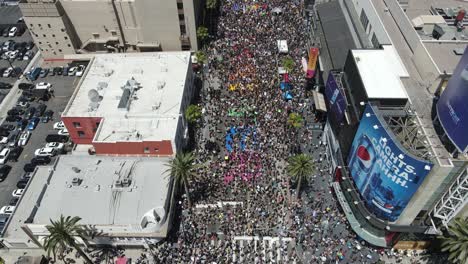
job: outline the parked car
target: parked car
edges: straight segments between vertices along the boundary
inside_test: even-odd
[[[18,181],[16,186],[18,187],[16,188],[24,189],[27,185],[28,181],[26,180],[20,180],[21,181]]]
[[[4,137],[8,137],[10,133],[9,131],[3,128],[0,128],[0,136]]]
[[[30,119],[33,117],[35,112],[36,112],[36,108],[35,107],[31,107],[27,109],[25,118],[29,120]]]
[[[16,189],[12,192],[12,196],[15,197],[21,197],[24,191],[24,189]]]
[[[15,148],[11,148],[10,154],[9,158],[11,162],[12,161],[16,162],[19,158],[23,150],[23,148],[21,147],[13,147]]]
[[[76,72],[76,76],[81,77],[83,74],[86,68],[84,65],[79,65],[77,70]]]
[[[57,152],[63,151],[62,150],[64,146],[64,144],[63,143],[55,142],[50,142],[45,145],[45,148],[52,148],[57,150]]]
[[[28,83],[20,83],[18,87],[21,90],[29,90],[34,88],[35,86],[34,84]]]
[[[7,161],[10,153],[10,149],[8,148],[4,148],[4,149],[0,151],[0,164],[5,164]]]
[[[11,84],[3,82],[0,82],[0,89],[9,89],[13,86]]]
[[[27,42],[25,47],[27,50],[31,50],[35,45],[33,41],[28,41],[30,42]]]
[[[43,68],[41,72],[40,73],[39,77],[42,78],[46,77],[48,74],[50,70],[47,68]]]
[[[46,123],[53,118],[53,112],[52,110],[49,110],[45,111],[45,112],[42,118],[41,117],[41,122]]]
[[[68,142],[69,138],[68,136],[62,135],[52,134],[50,134],[46,136],[45,141],[48,142],[61,142],[63,143]]]
[[[29,107],[29,102],[25,101],[18,101],[16,105],[16,106],[20,107],[25,108]]]
[[[9,32],[8,36],[11,37],[12,37],[16,36],[18,29],[17,27],[12,27],[9,31]]]
[[[36,149],[36,151],[34,153],[36,157],[45,157],[43,156],[51,157],[56,155],[58,151],[52,148],[39,148],[41,149]]]
[[[18,146],[25,146],[29,140],[30,136],[31,136],[31,132],[29,131],[26,131],[22,132],[18,141]]]
[[[6,68],[8,69],[4,71],[2,76],[6,78],[6,77],[10,77],[11,73],[12,73],[13,69],[12,67],[8,67],[10,68]]]
[[[34,172],[34,171],[36,167],[37,166],[30,163],[28,163],[23,166],[23,170],[26,172],[32,172],[30,173]]]
[[[33,58],[34,56],[34,52],[32,50],[28,50],[28,52],[27,50],[22,58],[24,60],[29,60]]]
[[[79,67],[74,66],[74,67],[69,68],[67,75],[69,76],[73,76],[75,75],[78,68]]]
[[[21,176],[20,180],[27,180],[29,181],[33,174],[32,172],[26,172]]]
[[[8,145],[12,147],[16,146],[18,141],[19,136],[21,131],[19,130],[15,130],[13,131],[12,131],[8,137],[9,138]]]
[[[37,79],[42,69],[43,68],[38,67],[33,69],[26,75],[28,76],[29,80],[34,81]]]
[[[4,181],[8,175],[11,170],[11,166],[7,165],[2,165],[4,166],[0,167],[0,182]]]
[[[8,58],[12,60],[16,59],[19,53],[19,50],[12,50],[14,51],[9,51],[8,56]]]
[[[65,66],[63,69],[62,74],[63,72],[63,76],[67,76],[68,74],[69,69],[70,67],[69,66]]]
[[[8,37],[9,32],[9,28],[7,27],[3,29],[2,34],[3,37]]]
[[[51,88],[52,85],[49,83],[43,82],[38,83],[36,85],[36,89],[47,89]]]
[[[4,129],[10,131],[14,130],[16,127],[14,125],[8,124],[4,124],[0,126],[1,129]]]
[[[7,112],[7,115],[20,115],[24,114],[24,110],[20,109],[22,108],[15,107],[11,109]]]
[[[19,130],[24,131],[26,128],[28,124],[29,123],[27,119],[22,119],[24,120],[19,121],[17,124]]]
[[[0,214],[4,214],[11,215],[14,211],[16,207],[14,206],[3,206],[0,210]]]
[[[0,144],[7,144],[8,142],[8,137],[1,136],[0,139]]]
[[[34,117],[30,119],[28,124],[27,129],[31,131],[32,130],[34,130],[40,121],[40,118],[38,117]]]
[[[16,206],[19,200],[19,197],[12,197],[9,202],[9,205],[12,206]],[[1,227],[0,230],[1,232]]]
[[[53,128],[56,130],[60,130],[65,128],[65,126],[63,122],[64,121],[62,121],[54,123]]]
[[[60,75],[62,75],[63,69],[63,67],[55,67],[53,70],[53,74]]]
[[[45,104],[39,104],[36,108],[37,110],[35,114],[38,118],[39,117],[43,115],[44,115],[45,111],[47,107]]]
[[[13,44],[14,42],[13,40],[9,40],[5,42],[4,42],[2,46],[2,51],[6,51],[5,52],[10,50],[10,48]]]
[[[38,165],[46,165],[50,163],[51,162],[51,158],[49,157],[36,157],[31,160],[31,164],[33,164],[37,166]]]
[[[3,230],[8,221],[8,220],[10,216],[8,215],[0,215],[0,234],[4,233],[3,232]]]
[[[68,130],[65,128],[62,129],[57,132],[58,135],[64,135],[68,136],[69,134]]]
[[[7,116],[5,120],[8,122],[17,122],[22,120],[22,117],[18,115],[11,115]]]
[[[19,67],[14,67],[14,68],[10,76],[11,77],[16,78],[14,77],[19,77],[22,73],[22,69]]]

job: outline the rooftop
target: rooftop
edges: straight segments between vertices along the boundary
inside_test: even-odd
[[[409,77],[408,73],[392,45],[386,45],[381,49],[376,49],[352,50],[352,53],[356,62],[360,75],[369,98],[405,99],[408,98],[405,88],[400,79],[403,77]]]
[[[432,15],[430,8],[432,7],[436,8],[449,9],[456,9],[456,10],[460,7],[464,8],[468,11],[468,2],[457,0],[410,0],[407,7],[405,9],[408,17],[411,20],[421,15]]]
[[[59,158],[54,167],[50,166],[39,166],[20,202],[11,222],[3,236],[16,238],[26,236],[20,227],[27,221],[28,224],[45,225],[49,224],[51,219],[58,219],[61,215],[82,217],[80,224],[96,225],[106,233],[121,233],[129,235],[133,232],[146,233],[162,232],[165,236],[167,222],[165,218],[168,204],[169,179],[164,175],[166,158],[125,158],[65,155]],[[120,186],[117,181],[127,178],[131,180],[128,187]],[[159,222],[151,222],[151,217],[157,215],[163,219]],[[144,218],[148,223],[143,227]],[[81,179],[78,184],[75,179]]]
[[[95,55],[63,114],[62,117],[103,117],[104,121],[95,136],[94,141],[117,141],[126,139],[133,135],[139,140],[161,140],[173,138],[176,132],[180,114],[180,109],[190,62],[190,52],[160,52],[154,53],[102,54]]]

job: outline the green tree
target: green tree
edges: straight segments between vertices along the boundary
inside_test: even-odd
[[[197,62],[200,64],[202,64],[206,63],[207,59],[205,52],[204,52],[200,50],[195,52],[195,56],[197,60]]]
[[[50,220],[51,224],[46,226],[47,231],[48,229],[49,235],[45,239],[43,246],[44,249],[47,253],[49,257],[52,252],[55,260],[57,252],[63,252],[66,248],[71,247],[75,249],[84,260],[88,263],[93,263],[91,259],[85,254],[77,243],[74,237],[79,237],[84,241],[88,240],[87,239],[85,234],[86,232],[84,227],[77,223],[82,219],[76,216],[74,217],[69,216],[65,217],[61,215],[59,221]]]
[[[287,124],[292,127],[297,128],[298,128],[302,127],[303,120],[301,116],[297,113],[290,113],[288,117]]]
[[[285,57],[282,61],[282,65],[283,67],[287,72],[291,72],[293,70],[294,66],[294,60],[289,56]]]
[[[288,174],[295,180],[297,184],[296,196],[297,200],[300,196],[300,192],[303,180],[309,175],[311,175],[315,170],[313,162],[312,157],[306,154],[299,154],[294,156],[293,156],[288,159],[288,163],[286,169]]]
[[[183,187],[185,191],[189,205],[191,208],[191,203],[189,191],[189,180],[195,177],[198,169],[201,165],[195,164],[195,157],[192,152],[185,153],[179,153],[165,165],[169,168],[165,172],[165,174],[168,174],[173,181],[177,189]]]
[[[201,118],[202,114],[201,108],[200,106],[191,104],[192,105],[189,105],[185,111],[185,116],[186,120],[190,123],[194,123],[198,121]]]
[[[217,0],[207,0],[206,3],[206,8],[212,10],[216,8],[217,4]]]
[[[198,28],[196,33],[198,38],[201,42],[205,41],[208,37],[209,35],[208,28],[204,27],[205,26],[202,26],[198,27]]]
[[[455,263],[468,264],[468,218],[455,218],[449,226],[447,236],[441,236],[440,238],[442,241],[442,251],[449,252],[449,260]]]

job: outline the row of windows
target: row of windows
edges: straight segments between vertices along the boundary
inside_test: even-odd
[[[52,24],[47,24],[48,28],[52,28],[51,25]],[[41,24],[37,24],[38,27],[42,28],[42,25]],[[62,30],[60,31],[65,32],[65,29],[63,28],[60,29]],[[34,24],[30,24],[31,29],[33,26],[34,28]]]
[[[45,34],[41,35],[45,38],[48,36]],[[55,34],[51,34],[53,35],[51,36],[55,38],[57,36]],[[63,39],[68,40],[68,37],[66,36],[63,37],[65,38]],[[37,34],[33,34],[37,37],[39,37],[39,35]]]

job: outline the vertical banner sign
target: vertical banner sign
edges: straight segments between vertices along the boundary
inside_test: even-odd
[[[449,80],[447,86],[443,92],[437,104],[437,114],[440,122],[445,131],[446,134],[460,152],[465,153],[468,151],[468,49],[466,49],[452,76]]]
[[[330,72],[328,76],[328,78],[325,89],[325,94],[327,99],[329,103],[329,107],[330,107],[329,111],[333,113],[335,120],[339,123],[341,123],[344,116],[346,106],[346,102],[344,97],[339,88],[334,75]]]
[[[309,57],[307,69],[306,78],[313,78],[315,75],[316,66],[318,58],[319,53],[319,49],[317,48],[310,48],[309,53]]]
[[[393,222],[397,220],[400,215],[431,169],[433,164],[425,160],[415,158],[409,154],[406,150],[395,143],[376,116],[372,107],[368,104],[365,111],[354,139],[348,159],[348,166],[353,179],[369,211],[376,215],[380,219]]]

